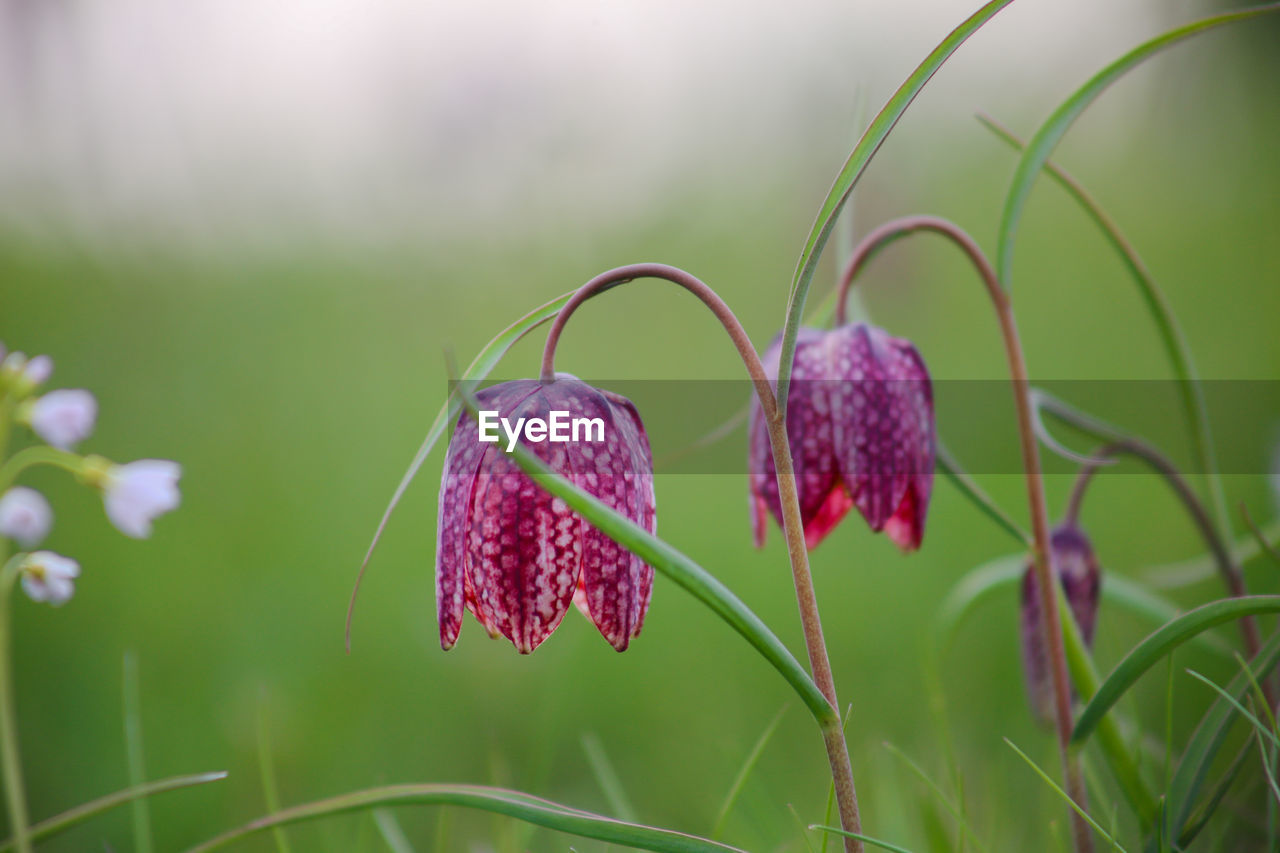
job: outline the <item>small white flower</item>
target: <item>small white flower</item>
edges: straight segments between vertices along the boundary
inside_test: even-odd
[[[37,491],[24,487],[14,487],[0,496],[0,534],[17,542],[24,548],[29,548],[43,540],[52,525],[52,511],[46,499]]]
[[[180,496],[177,483],[182,471],[177,462],[145,459],[111,468],[106,474],[104,498],[106,512],[111,522],[125,535],[135,538],[146,538],[151,534],[152,519],[179,506]]]
[[[43,384],[51,376],[53,369],[53,360],[47,355],[39,355],[30,359],[26,364],[23,370],[24,379],[33,387]]]
[[[75,444],[89,436],[93,429],[97,411],[96,401],[90,392],[78,389],[52,391],[35,400],[30,410],[29,421],[32,429],[47,443],[59,449],[68,450]]]
[[[23,588],[32,600],[38,602],[46,602],[55,606],[61,605],[71,598],[74,592],[74,579],[80,575],[80,566],[75,560],[47,551],[37,551],[26,556],[19,565],[19,569]]]

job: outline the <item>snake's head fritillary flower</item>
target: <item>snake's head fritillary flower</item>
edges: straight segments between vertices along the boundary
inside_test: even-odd
[[[140,539],[150,537],[153,519],[174,509],[181,503],[178,482],[182,471],[178,463],[165,460],[145,459],[126,464],[111,466],[101,478],[106,513],[113,525],[127,536]]]
[[[1087,646],[1092,647],[1100,596],[1101,572],[1090,541],[1079,528],[1071,524],[1064,524],[1054,529],[1050,537],[1050,560],[1052,569],[1061,584],[1067,602]],[[1043,642],[1043,621],[1038,585],[1033,565],[1029,562],[1024,571],[1021,590],[1020,627],[1022,657],[1028,697],[1033,713],[1042,722],[1049,725],[1054,719],[1052,675],[1049,666],[1049,658]]]
[[[520,469],[507,450],[517,440],[555,471],[652,533],[656,525],[651,454],[646,433],[634,406],[625,398],[563,375],[548,385],[531,379],[506,382],[477,392],[480,420],[462,414],[448,449],[440,493],[436,569],[437,610],[442,648],[451,649],[459,636],[464,608],[471,611],[492,636],[505,635],[521,653],[530,653],[555,630],[573,601],[619,652],[639,633],[651,596],[653,569],[568,508],[563,501],[544,490]]]
[[[806,543],[814,549],[852,507],[856,506],[874,532],[882,531],[904,551],[914,551],[921,545],[934,474],[936,431],[931,382],[923,360],[911,343],[877,328],[857,322],[828,331],[803,327],[799,332],[787,405],[787,431],[794,465]],[[752,405],[749,432],[749,470],[753,529],[756,546],[764,544],[768,512],[781,524],[782,515],[773,457],[762,410],[757,399]],[[777,336],[762,360],[771,379],[777,379],[782,338]]]
[[[0,535],[13,540],[24,548],[32,547],[44,539],[52,525],[53,517],[50,505],[40,493],[30,488],[18,486],[10,489],[0,496]]]
[[[97,409],[96,401],[89,391],[77,389],[63,389],[49,392],[34,400],[25,418],[37,435],[53,447],[68,450],[91,434],[96,419]]]
[[[37,551],[24,556],[18,566],[23,588],[29,597],[35,602],[45,602],[58,607],[71,598],[74,592],[74,580],[80,573],[79,564],[74,560],[49,551]]]

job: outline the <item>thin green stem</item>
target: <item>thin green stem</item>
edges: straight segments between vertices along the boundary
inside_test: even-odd
[[[140,689],[136,655],[132,652],[126,652],[123,661],[122,687],[128,774],[131,788],[141,786],[146,780],[140,704]],[[154,848],[150,817],[149,801],[145,798],[139,798],[131,802],[135,845],[137,853],[150,853]]]
[[[21,473],[29,468],[40,465],[47,465],[60,468],[78,475],[84,471],[84,458],[77,454],[42,445],[36,445],[20,450],[0,466],[0,494],[8,489],[16,480]]]
[[[636,264],[607,271],[583,285],[559,312],[548,334],[540,372],[542,382],[554,381],[554,354],[561,334],[570,316],[583,302],[604,291],[639,278],[662,278],[687,290],[703,302],[719,320],[735,346],[752,381],[763,412],[775,464],[784,531],[805,640],[814,682],[834,710],[819,721],[835,787],[842,825],[851,832],[861,832],[861,823],[853,774],[847,744],[838,713],[833,713],[839,706],[825,641],[805,542],[796,480],[785,421],[764,367],[744,328],[726,303],[709,286],[683,270],[661,264]],[[847,853],[861,853],[862,845],[856,838],[846,838]]]
[[[1043,641],[1048,652],[1054,694],[1055,726],[1069,799],[1087,811],[1087,795],[1078,759],[1071,748],[1072,718],[1070,684],[1063,641],[1063,631],[1055,599],[1056,584],[1049,561],[1049,529],[1043,479],[1035,428],[1026,363],[1009,294],[1000,284],[993,267],[974,239],[953,223],[934,216],[914,216],[891,221],[880,226],[865,237],[854,253],[841,279],[840,294],[837,298],[837,317],[843,316],[842,305],[857,274],[872,256],[884,246],[913,232],[928,231],[946,237],[965,252],[979,274],[995,309],[1006,354],[1015,402],[1033,539],[1032,551],[1043,619]],[[1094,844],[1088,825],[1073,813],[1073,835],[1078,853],[1091,853]]]
[[[8,543],[6,539],[0,538],[0,561],[4,561],[4,568],[0,572],[0,767],[2,767],[7,809],[15,850],[19,853],[31,853],[32,845],[21,764],[12,678],[11,615],[12,593],[18,574],[16,560],[7,559]]]

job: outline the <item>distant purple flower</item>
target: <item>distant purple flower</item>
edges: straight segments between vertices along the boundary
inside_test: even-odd
[[[52,511],[46,499],[38,492],[30,488],[18,486],[10,489],[0,497],[0,534],[15,541],[24,548],[32,547],[44,539],[51,527],[53,518]]]
[[[1091,543],[1084,533],[1073,525],[1064,524],[1053,530],[1050,539],[1050,554],[1052,570],[1062,586],[1063,591],[1086,645],[1091,648],[1094,636],[1100,595],[1101,573]],[[1034,715],[1043,723],[1051,723],[1055,718],[1052,679],[1048,655],[1043,643],[1043,618],[1034,566],[1028,563],[1024,572],[1021,589],[1020,628],[1022,657],[1028,698]]]
[[[31,428],[47,443],[60,449],[68,450],[91,434],[96,419],[97,405],[93,395],[88,391],[76,389],[52,391],[36,399],[32,405],[29,417]]]
[[[921,544],[934,475],[936,433],[931,383],[927,369],[912,343],[860,322],[826,331],[803,327],[799,333],[787,406],[787,429],[799,493],[801,514],[807,546],[814,549],[854,505],[874,531],[882,531],[905,552],[918,549]],[[756,546],[764,544],[767,511],[781,524],[782,513],[771,446],[759,401],[753,401],[749,430],[749,470],[753,529]],[[778,336],[762,358],[771,380],[777,377],[782,339]]]
[[[71,598],[74,592],[74,579],[80,575],[80,565],[74,560],[49,551],[37,551],[25,556],[18,567],[20,572],[23,589],[33,601],[49,603],[54,606],[59,606]]]
[[[497,441],[480,441],[480,423],[463,413],[448,449],[440,491],[436,571],[437,608],[442,648],[451,649],[459,635],[464,607],[472,612],[492,636],[506,636],[522,654],[534,651],[557,627],[573,601],[589,617],[611,645],[621,652],[639,634],[651,595],[653,569],[583,519],[525,475],[506,450],[514,440],[495,426]],[[581,432],[577,440],[523,439],[519,442],[557,472],[652,533],[656,526],[651,454],[645,430],[634,407],[627,399],[568,377],[546,385],[534,380],[507,381],[476,394],[481,411],[495,412],[512,426],[522,418],[551,421],[557,411],[571,418],[598,419],[601,430]]]
[[[123,465],[115,466],[107,471],[103,482],[105,507],[108,518],[125,535],[135,538],[146,538],[150,535],[154,518],[177,507],[181,501],[177,484],[181,474],[179,463],[165,460],[144,459]]]

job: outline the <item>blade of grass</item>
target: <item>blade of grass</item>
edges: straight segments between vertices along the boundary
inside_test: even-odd
[[[612,811],[621,819],[628,822],[637,822],[636,813],[626,793],[620,778],[608,757],[600,738],[595,733],[583,733],[581,740],[583,749],[592,772],[601,788]]]
[[[768,724],[753,746],[735,777],[713,825],[711,836],[715,840],[721,836],[725,823],[747,780],[756,767],[765,748],[777,729],[788,707],[784,705]]]
[[[189,853],[200,853],[221,848],[241,839],[279,826],[298,823],[386,806],[417,805],[452,805],[483,810],[565,833],[660,853],[743,853],[739,849],[714,841],[670,830],[630,823],[565,806],[520,792],[483,786],[436,784],[403,784],[361,790],[285,809],[226,832],[191,849]]]
[[[962,809],[954,803],[921,766],[893,744],[886,741],[883,745],[889,752],[904,763],[933,793],[936,798],[956,819],[961,829],[970,839],[979,850],[990,851],[977,834],[970,827]]]
[[[140,691],[136,655],[130,651],[125,653],[123,661],[122,690],[129,786],[135,788],[145,784],[146,777],[140,705]],[[151,827],[149,801],[145,796],[132,800],[131,807],[136,853],[151,853],[154,847]]]
[[[815,853],[813,846],[808,835],[808,829],[793,804],[787,802],[787,807],[798,829],[803,840],[808,853]]]
[[[809,829],[856,839],[864,843],[892,853],[913,853],[906,848],[862,834],[850,832],[836,827],[821,825],[810,825]]]
[[[390,809],[386,808],[373,809],[372,814],[377,827],[388,848],[394,853],[414,853],[413,848],[399,823]]]
[[[1032,768],[1037,775],[1083,819],[1088,823],[1093,830],[1114,848],[1124,853],[1125,849],[1084,810],[1059,786],[1027,755],[1006,736],[1003,740]]]
[[[1156,325],[1179,386],[1189,430],[1202,469],[1209,477],[1211,495],[1219,528],[1226,532],[1228,528],[1223,493],[1203,391],[1188,343],[1167,298],[1142,259],[1111,218],[1076,179],[1046,158],[1044,168],[1084,210],[1098,226],[1130,272]],[[1026,144],[989,116],[979,114],[978,121],[1017,150],[1025,150]]]
[[[585,520],[688,591],[734,629],[774,667],[793,688],[819,723],[825,725],[840,721],[838,716],[804,668],[764,622],[717,578],[670,544],[645,530],[630,519],[602,503],[589,493],[554,472],[517,441],[509,454],[517,465],[542,488],[559,498]],[[471,389],[472,383],[462,382],[457,387],[465,407],[472,417],[476,417],[476,405]]]
[[[790,294],[781,350],[780,368],[776,385],[780,417],[785,418],[792,364],[798,332],[804,315],[806,299],[822,252],[837,222],[842,208],[873,157],[910,104],[951,55],[974,33],[1013,0],[993,0],[983,6],[946,36],[899,87],[865,130],[838,174],[821,207],[800,255]]]
[[[278,791],[266,709],[265,692],[260,690],[257,719],[258,763],[264,800],[268,813],[278,812],[281,807]],[[290,853],[290,846],[283,828],[275,827],[273,834],[278,853]]]
[[[1259,737],[1266,736],[1273,745],[1280,746],[1280,739],[1260,720],[1239,701],[1217,684],[1200,673],[1190,669],[1186,669],[1187,674],[1207,685],[1243,717],[1257,730]]]
[[[1194,802],[1212,763],[1221,747],[1234,720],[1233,709],[1221,699],[1217,699],[1201,719],[1186,746],[1167,791],[1169,825],[1166,829],[1169,837],[1181,840],[1190,829]],[[1280,661],[1280,633],[1270,638],[1250,663],[1249,669],[1256,679],[1257,673],[1268,672]],[[1248,688],[1249,681],[1241,673],[1226,688],[1234,696],[1242,695]],[[1213,810],[1209,810],[1196,824],[1196,831],[1206,823]]]
[[[1033,543],[1032,537],[1015,522],[995,502],[964,470],[943,443],[939,441],[936,448],[936,455],[938,466],[962,495],[966,498],[999,527],[1019,542],[1023,547],[1031,548]]]
[[[444,431],[458,416],[459,406],[454,395],[450,395],[441,408],[386,507],[357,573],[348,608],[345,630],[345,643],[348,654],[351,647],[351,628],[357,596],[368,565],[394,511],[408,488]],[[488,376],[511,347],[531,331],[554,317],[576,291],[569,291],[529,312],[502,331],[483,347],[463,374],[463,378],[481,380]]]
[[[1162,626],[1133,648],[1106,679],[1080,715],[1073,734],[1073,741],[1079,743],[1086,739],[1106,713],[1137,679],[1164,656],[1196,635],[1217,625],[1249,615],[1280,612],[1280,596],[1256,595],[1217,601],[1196,608]]]
[[[1024,207],[1036,179],[1058,143],[1072,124],[1103,91],[1135,67],[1164,49],[1191,37],[1225,24],[1246,20],[1271,12],[1280,11],[1280,4],[1270,4],[1249,9],[1212,16],[1166,32],[1133,49],[1097,73],[1063,102],[1039,128],[1025,147],[1006,196],[999,230],[996,263],[999,280],[1008,290],[1017,230]]]
[[[31,826],[31,837],[33,841],[41,841],[55,836],[91,818],[137,799],[150,797],[160,793],[197,786],[226,778],[226,771],[177,776],[151,782],[118,791],[73,808]],[[13,850],[13,839],[7,839],[0,843],[0,853],[6,853]]]

